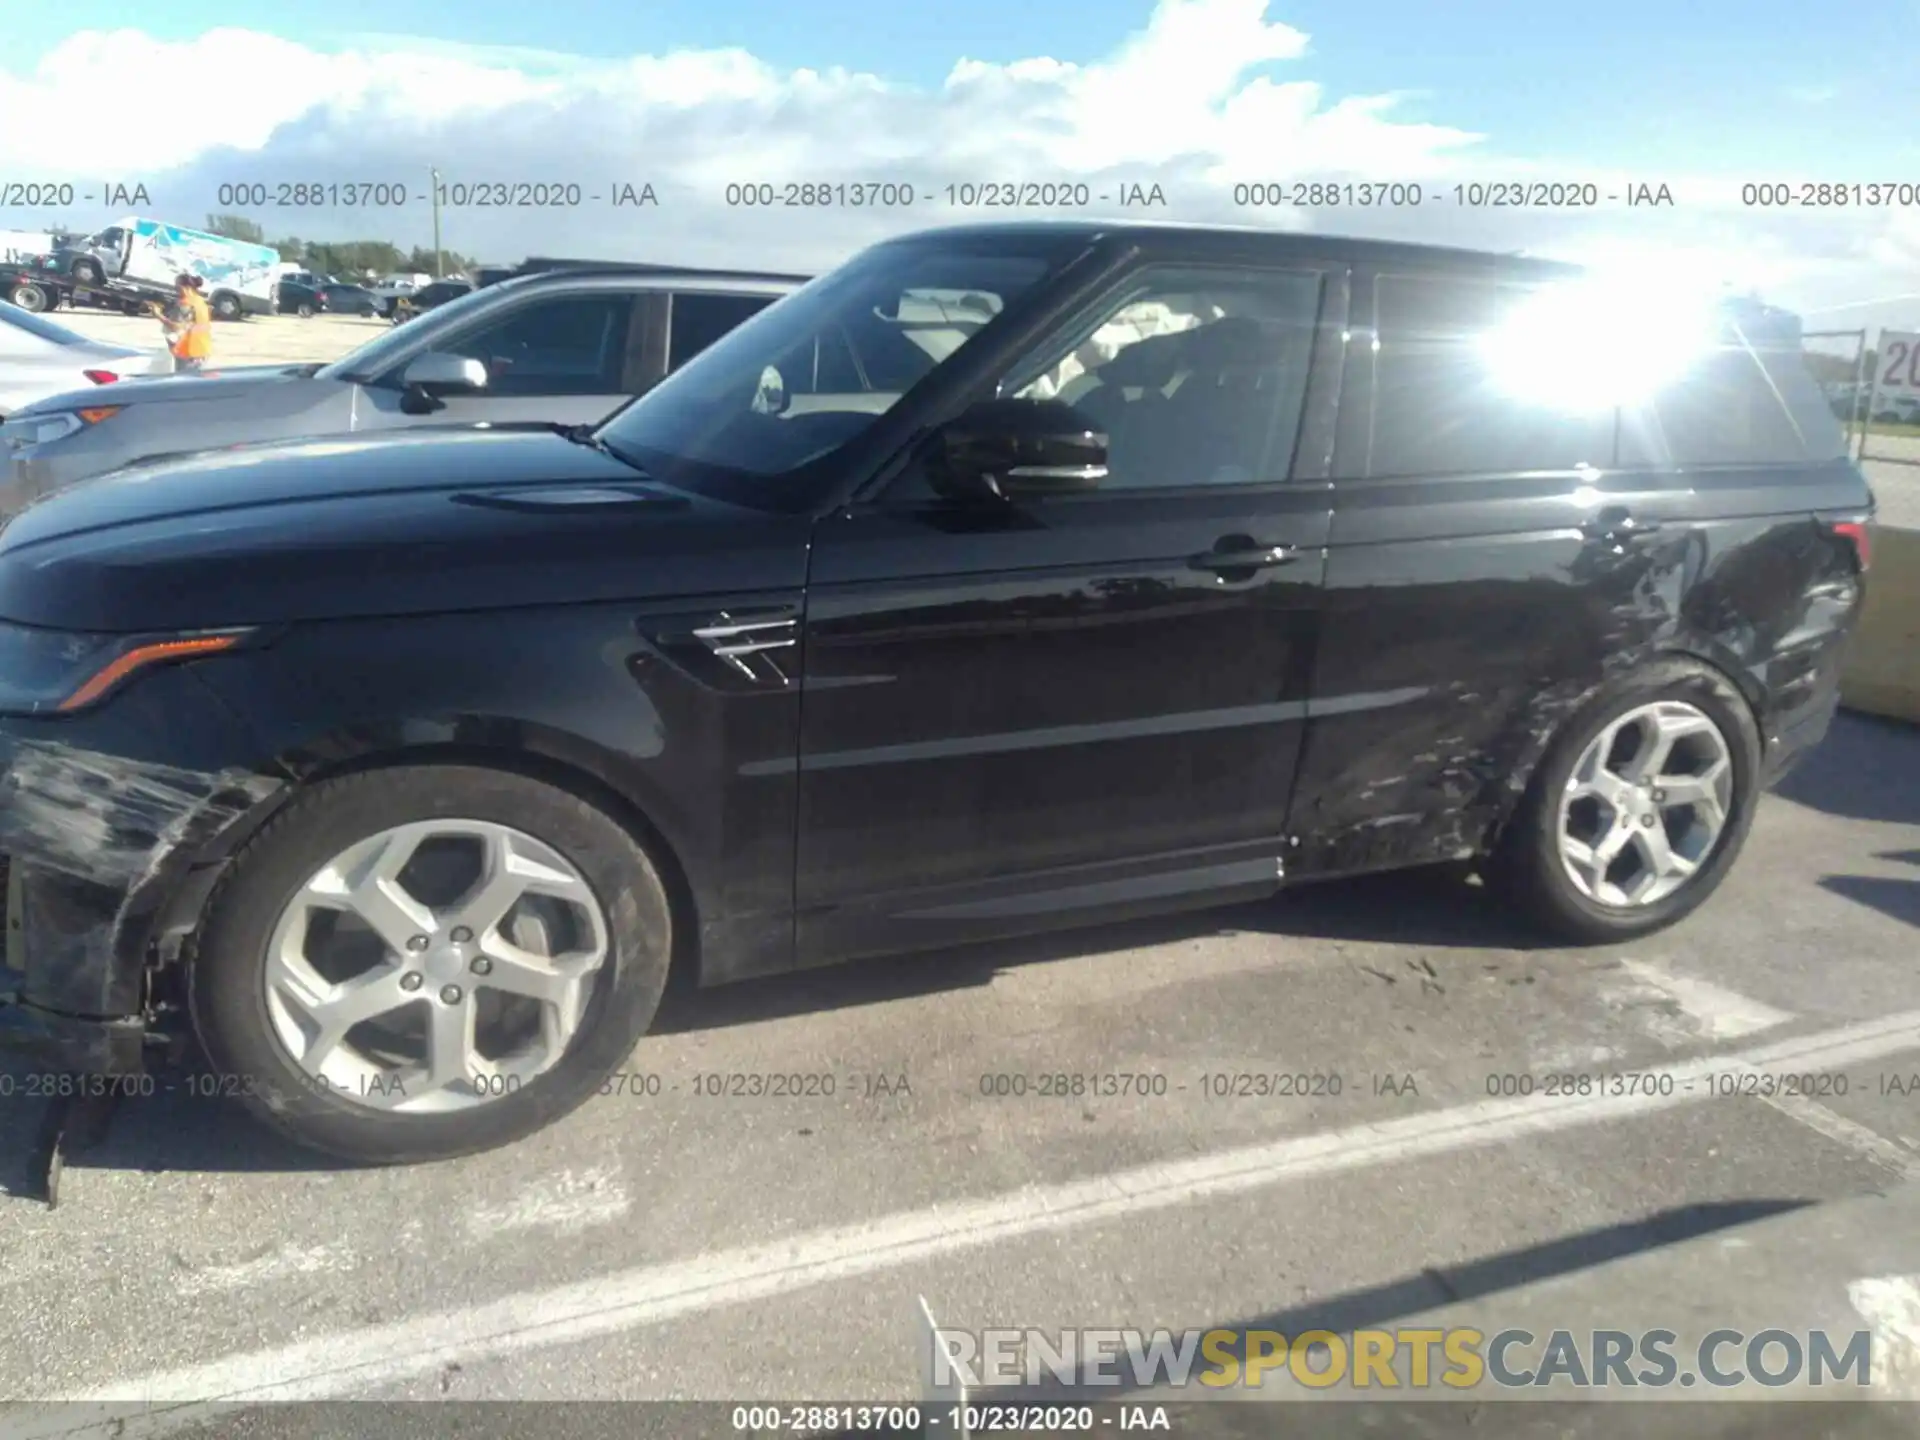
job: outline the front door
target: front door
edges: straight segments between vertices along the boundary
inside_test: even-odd
[[[1315,638],[1329,503],[1316,457],[1326,455],[1346,287],[1341,271],[1145,266],[1007,373],[999,393],[1069,401],[1111,437],[1110,475],[1096,492],[994,507],[938,499],[914,466],[885,495],[824,520],[816,531],[805,631],[797,894],[801,964],[976,938],[1124,908],[1275,887]]]

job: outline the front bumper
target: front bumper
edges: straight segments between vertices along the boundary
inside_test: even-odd
[[[0,960],[0,1047],[44,1069],[107,1074],[139,1073],[148,1048],[177,1038],[156,1000],[156,979],[167,941],[197,920],[196,904],[234,839],[284,785],[238,763],[251,747],[244,729],[186,666],[145,676],[96,712],[61,720],[0,719],[0,852],[7,872],[6,949]]]

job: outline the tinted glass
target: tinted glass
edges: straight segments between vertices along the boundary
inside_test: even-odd
[[[1582,408],[1570,388],[1567,406],[1523,402],[1493,378],[1482,343],[1537,292],[1533,287],[1450,277],[1388,275],[1376,280],[1377,338],[1369,444],[1358,473],[1379,477],[1569,469],[1582,464],[1605,466],[1613,459],[1615,412]],[[1578,336],[1568,335],[1568,370],[1574,370]]]
[[[389,374],[394,363],[433,346],[440,336],[451,334],[472,323],[476,311],[490,310],[502,299],[501,292],[474,291],[438,306],[423,318],[386,331],[316,373],[329,378],[369,380]]]
[[[737,494],[733,480],[785,473],[824,457],[865,433],[946,358],[990,324],[1003,307],[1041,282],[1056,262],[1037,254],[981,253],[922,241],[878,245],[733,329],[609,422],[601,436],[609,445],[679,483],[705,484],[709,478]]]
[[[1723,319],[1715,348],[1682,378],[1622,420],[1621,464],[1635,466],[1666,466],[1788,464],[1842,458],[1848,453],[1844,432],[1834,410],[1807,367],[1797,319],[1779,312],[1749,306],[1730,310]]]
[[[677,292],[671,296],[668,369],[677,369],[736,327],[771,303],[771,297],[744,296]]]
[[[518,306],[502,318],[434,344],[437,351],[480,360],[489,369],[488,393],[504,395],[614,394],[622,388],[626,342],[633,301],[629,293],[557,296]]]
[[[1147,271],[1093,321],[1041,353],[1039,375],[1029,366],[1014,367],[1014,393],[1024,398],[1054,398],[1072,404],[1109,437],[1109,475],[1101,490],[1251,483],[1287,478],[1291,465],[1311,363],[1323,285],[1319,273],[1186,271]]]

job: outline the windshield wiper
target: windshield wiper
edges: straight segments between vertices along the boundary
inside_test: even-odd
[[[551,431],[570,443],[581,445],[620,461],[634,470],[644,479],[652,479],[646,470],[630,458],[607,444],[599,435],[600,424],[586,422],[570,424],[550,422]]]

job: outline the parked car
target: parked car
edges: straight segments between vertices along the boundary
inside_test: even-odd
[[[365,316],[383,315],[385,307],[383,301],[370,290],[362,286],[347,284],[330,284],[315,291],[321,312],[331,314]]]
[[[0,420],[53,394],[72,392],[76,386],[92,387],[117,382],[123,377],[172,372],[171,358],[161,349],[148,350],[89,339],[45,317],[0,300]]]
[[[293,314],[303,318],[310,318],[322,310],[319,289],[300,282],[283,280],[278,285],[276,292],[276,301],[278,312],[284,314]]]
[[[436,281],[412,294],[395,300],[392,310],[393,323],[403,323],[473,291],[476,287],[473,281],[462,278],[451,278]]]
[[[525,276],[460,298],[401,328],[389,330],[330,364],[205,371],[187,383],[122,384],[104,409],[91,394],[67,392],[25,407],[0,432],[0,519],[53,488],[148,457],[234,443],[436,423],[478,421],[597,422],[741,321],[798,286],[796,277],[616,267]]]
[[[673,964],[704,984],[1160,909],[1271,896],[1294,881],[1467,859],[1561,940],[1616,943],[1666,927],[1709,898],[1738,857],[1763,789],[1823,735],[1862,591],[1873,497],[1802,362],[1793,319],[1743,302],[1715,315],[1662,379],[1633,304],[1572,305],[1592,279],[1537,261],[1309,234],[1018,224],[887,241],[732,331],[602,425],[437,429],[233,449],[105,477],[39,503],[0,531],[0,704],[21,995],[0,1025],[51,1069],[132,1070],[155,1038],[192,1034],[254,1112],[308,1146],[376,1163],[456,1155],[524,1137],[599,1092],[648,1027]],[[444,325],[533,286],[509,280],[418,322]]]

